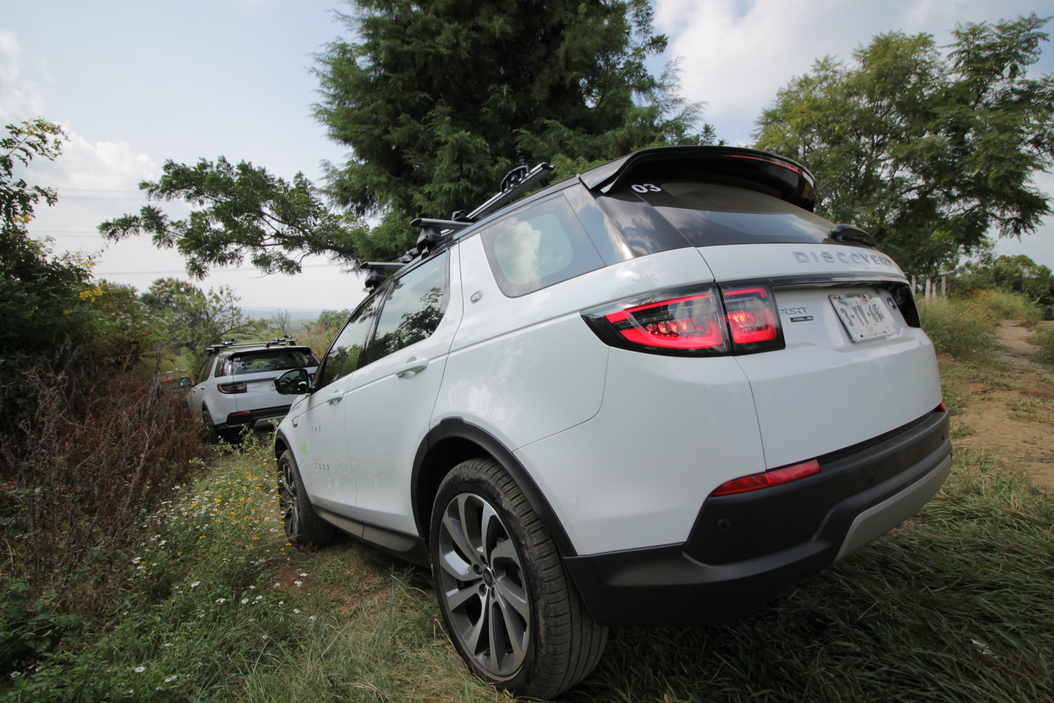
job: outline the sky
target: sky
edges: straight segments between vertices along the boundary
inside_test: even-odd
[[[28,230],[36,237],[52,237],[55,251],[77,251],[95,256],[95,276],[145,290],[155,279],[168,276],[188,279],[179,252],[156,249],[146,236],[106,245],[95,229],[103,220],[138,211],[146,202],[137,187],[141,180],[156,180],[167,159],[186,164],[223,155],[231,162],[246,160],[288,180],[298,171],[319,184],[324,160],[341,164],[347,151],[327,138],[324,127],[312,117],[312,106],[318,99],[314,56],[333,40],[350,35],[334,12],[349,10],[338,0],[183,0],[177,3],[136,0],[38,0],[6,4],[0,16],[0,119],[3,124],[39,117],[62,124],[70,136],[58,161],[33,164],[28,181],[57,189],[60,203],[50,209],[41,203]],[[757,116],[772,104],[776,92],[826,54],[846,59],[875,35],[892,31],[931,33],[940,45],[949,45],[955,24],[1014,18],[1034,12],[1054,16],[1054,0],[658,0],[655,29],[671,38],[665,61],[679,59],[684,97],[706,103],[704,117],[729,144],[749,145]],[[216,271],[196,284],[204,289],[231,286],[247,309],[297,311],[352,308],[363,295],[361,279],[320,257],[307,259],[302,274],[264,276],[248,265]],[[1054,219],[1020,242],[999,240],[998,253],[1026,255],[1054,269]],[[1047,43],[1042,60],[1029,74],[1054,73],[1054,47]],[[1054,175],[1038,174],[1036,184],[1054,195]],[[188,209],[179,203],[162,206],[172,217],[184,217]]]

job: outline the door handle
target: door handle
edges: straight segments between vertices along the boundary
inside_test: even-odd
[[[419,359],[412,357],[396,370],[395,375],[401,378],[411,378],[419,372],[424,370],[428,364],[428,359]]]
[[[344,394],[338,393],[332,396],[327,402],[331,405],[338,403],[342,400]]]

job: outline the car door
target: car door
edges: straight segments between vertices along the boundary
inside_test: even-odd
[[[355,372],[365,361],[363,354],[368,336],[375,322],[380,295],[374,295],[360,305],[341,329],[316,372],[316,384],[311,394],[290,410],[294,451],[305,486],[314,503],[336,512],[345,512],[356,500],[356,482],[347,448],[344,399]]]
[[[453,252],[447,250],[392,279],[368,350],[369,363],[353,374],[345,395],[344,408],[351,465],[356,477],[358,495],[352,517],[376,525],[412,534],[416,532],[411,505],[410,479],[415,453],[428,430],[431,415],[444,373],[446,360],[462,311],[460,289],[452,290]]]

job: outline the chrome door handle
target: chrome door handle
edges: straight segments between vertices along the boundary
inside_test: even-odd
[[[419,359],[412,357],[396,370],[395,375],[401,378],[411,378],[419,372],[424,370],[428,364],[428,359]]]
[[[338,403],[342,400],[344,394],[336,394],[330,398],[326,401],[331,405]]]

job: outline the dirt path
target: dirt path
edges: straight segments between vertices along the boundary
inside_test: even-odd
[[[1004,321],[999,324],[997,358],[1006,362],[1005,369],[994,368],[967,382],[965,388],[971,398],[964,411],[953,419],[953,437],[959,446],[996,449],[1007,460],[1016,464],[1042,486],[1054,491],[1054,377],[1050,367],[1036,363],[1032,359],[1040,349],[1029,342],[1032,331],[1015,321]]]

